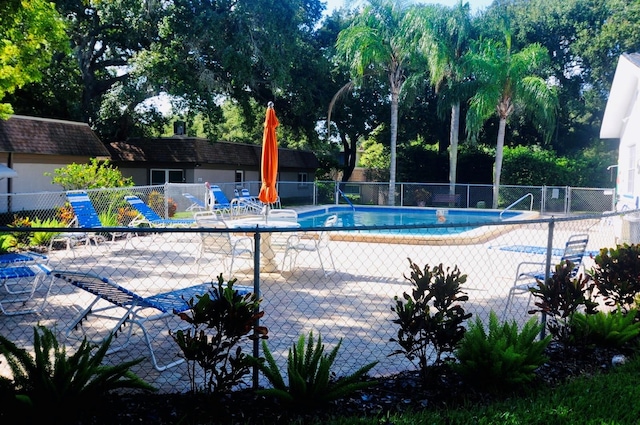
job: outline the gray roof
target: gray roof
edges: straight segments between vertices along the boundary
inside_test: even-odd
[[[627,57],[631,63],[640,68],[640,53],[623,53],[623,56]]]
[[[6,152],[51,155],[63,155],[93,157],[109,157],[109,152],[101,141],[86,123],[31,117],[16,115],[12,115],[8,120],[0,120],[0,152]]]
[[[257,145],[223,142],[211,142],[205,139],[192,137],[174,136],[175,137],[146,139],[138,138],[130,139],[125,142],[111,142],[108,147],[114,162],[140,162],[164,164],[203,164],[252,167],[260,168],[261,158],[261,146]],[[279,148],[279,168],[316,169],[319,165],[317,158],[313,152],[307,151]]]

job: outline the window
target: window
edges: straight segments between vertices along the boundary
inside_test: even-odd
[[[235,173],[235,182],[237,187],[239,187],[243,185],[244,181],[244,171],[242,170],[236,170]]]
[[[298,173],[298,187],[305,187],[307,183],[307,173]]]
[[[184,174],[184,170],[172,169],[152,169],[150,172],[150,185],[159,185],[167,183],[181,183],[185,182]]]

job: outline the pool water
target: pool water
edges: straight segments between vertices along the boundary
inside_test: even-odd
[[[355,210],[350,207],[332,206],[299,213],[298,220],[302,228],[322,226],[328,216],[334,214],[338,215],[337,227],[381,226],[417,226],[421,225],[430,226],[425,228],[391,229],[384,231],[394,234],[452,234],[460,233],[475,229],[481,224],[500,221],[517,216],[519,212],[507,211],[500,218],[500,211],[490,210],[449,209],[435,208],[413,208],[373,207],[357,206]],[[369,229],[368,232],[379,232],[383,229]],[[462,226],[451,226],[458,224]]]

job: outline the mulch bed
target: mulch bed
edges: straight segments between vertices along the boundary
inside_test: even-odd
[[[302,406],[292,407],[272,398],[257,395],[251,390],[235,391],[218,399],[202,394],[143,394],[111,395],[104,400],[103,407],[80,423],[97,425],[108,424],[132,425],[137,424],[271,424],[288,423],[294,420],[298,423],[344,415],[362,417],[389,414],[411,410],[442,407],[453,408],[462,403],[488,403],[502,397],[513,397],[518,391],[501,392],[467,384],[447,367],[432,367],[429,371],[429,379],[425,381],[417,371],[411,371],[376,379],[376,384],[321,407],[310,408]],[[557,344],[551,344],[547,349],[548,362],[536,371],[536,380],[526,388],[553,387],[575,376],[592,374],[608,370],[613,356],[620,354],[620,350],[596,349],[565,349]]]

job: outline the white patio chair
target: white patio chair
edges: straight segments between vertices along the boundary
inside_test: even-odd
[[[287,259],[289,259],[289,270],[292,270],[296,263],[297,257],[300,252],[316,252],[323,272],[327,276],[327,271],[324,266],[323,257],[323,251],[326,251],[331,263],[333,272],[336,269],[329,245],[330,241],[330,236],[327,230],[323,230],[307,239],[304,234],[296,234],[289,236],[285,249],[282,269],[284,272]],[[326,218],[323,227],[333,227],[337,221],[337,215],[333,214]]]
[[[229,275],[233,274],[233,268],[236,258],[243,258],[252,260],[254,252],[253,248],[254,242],[253,238],[246,236],[235,236],[228,232],[200,232],[200,246],[195,261],[197,275],[199,273],[200,265],[202,259],[207,253],[215,254],[221,261],[224,271],[227,269],[226,264],[227,260],[230,259]],[[221,229],[229,229],[226,223],[215,211],[208,211],[194,214],[197,225],[202,228]]]

